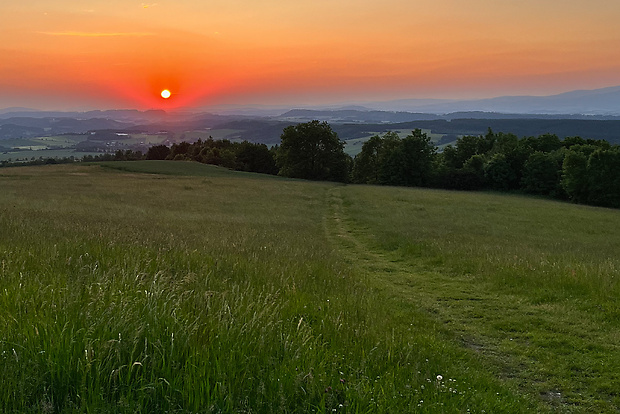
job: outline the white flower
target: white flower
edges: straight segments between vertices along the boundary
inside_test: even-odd
[[[442,375],[437,375],[437,377],[436,377],[438,381],[440,381],[444,378],[443,377]]]

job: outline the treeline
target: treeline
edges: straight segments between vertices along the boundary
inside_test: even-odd
[[[226,140],[214,140],[210,138],[206,140],[199,140],[193,143],[183,142],[174,144],[170,147],[163,145],[151,146],[145,154],[140,151],[126,150],[118,150],[113,153],[104,153],[96,155],[86,155],[82,157],[46,158],[41,157],[37,159],[25,160],[7,160],[0,162],[0,167],[73,163],[80,162],[125,161],[150,160],[159,160],[194,161],[221,166],[236,170],[269,174],[278,174],[279,169],[276,165],[276,153],[277,147],[269,148],[264,144],[251,143],[246,141],[242,142],[233,142]]]
[[[127,150],[123,151],[120,150],[115,153],[104,153],[96,155],[85,155],[81,157],[72,156],[66,157],[43,157],[27,159],[27,158],[21,160],[17,158],[14,160],[11,159],[0,161],[0,167],[33,166],[44,165],[67,164],[81,162],[123,161],[134,160],[141,160],[146,158],[140,151]]]
[[[344,153],[344,144],[326,122],[313,121],[285,128],[281,137],[281,146],[275,150],[280,175],[301,178],[382,185],[413,186],[465,190],[491,190],[529,193],[605,207],[620,208],[620,148],[606,141],[568,137],[562,140],[553,134],[522,138],[510,133],[494,133],[490,128],[485,135],[472,135],[459,138],[454,145],[448,145],[440,152],[427,134],[417,129],[403,139],[394,132],[373,136],[363,144],[361,152],[353,159]]]
[[[374,136],[363,144],[362,151],[355,157],[352,172],[352,181],[356,183],[417,186],[464,190],[491,190],[520,192],[571,200],[579,203],[616,208],[620,207],[620,147],[611,145],[606,141],[569,137],[562,140],[552,134],[521,138],[509,133],[494,133],[490,128],[486,135],[462,137],[439,153],[426,134],[418,129],[403,139],[391,131],[381,136]]]
[[[193,143],[183,142],[174,144],[170,147],[159,145],[150,147],[145,157],[149,160],[177,160],[193,161],[220,166],[236,170],[269,174],[278,174],[278,168],[275,161],[275,147],[270,149],[265,144],[251,143],[247,141],[241,142],[232,142],[228,140],[215,140],[211,137],[206,140],[199,140]]]
[[[495,133],[490,128],[486,134],[463,136],[440,151],[426,134],[417,128],[404,138],[393,132],[373,136],[363,144],[361,152],[353,158],[344,152],[344,143],[326,122],[313,121],[283,128],[280,145],[269,148],[264,144],[209,139],[150,147],[146,154],[130,150],[120,150],[113,154],[60,159],[41,159],[15,163],[3,161],[0,166],[49,164],[75,162],[150,160],[185,160],[217,165],[231,169],[297,178],[382,185],[429,187],[462,190],[490,190],[534,194],[599,206],[620,208],[620,147],[606,141],[569,137],[562,140],[553,134],[520,138],[511,133]]]

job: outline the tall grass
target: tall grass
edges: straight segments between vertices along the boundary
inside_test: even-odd
[[[333,185],[229,174],[208,167],[191,177],[153,175],[122,172],[97,167],[49,166],[11,169],[0,175],[0,411],[8,413],[241,412],[485,412],[520,412],[536,406],[488,374],[476,357],[439,337],[431,319],[419,312],[412,320],[410,310],[367,285],[364,277],[340,257],[325,232],[325,221],[329,214],[325,197]]]

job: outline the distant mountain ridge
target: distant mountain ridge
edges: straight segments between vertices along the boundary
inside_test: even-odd
[[[311,120],[317,120],[340,124],[351,123],[382,123],[389,124],[418,121],[469,119],[501,119],[505,120],[516,119],[570,119],[593,120],[619,120],[620,116],[608,115],[554,114],[531,114],[471,111],[453,112],[442,114],[415,112],[364,110],[328,110],[294,109],[274,118],[279,120],[293,122],[305,122]]]
[[[476,111],[518,114],[536,114],[559,115],[575,114],[588,115],[605,115],[620,116],[620,86],[615,86],[591,90],[577,90],[549,96],[504,96],[486,99],[468,100],[452,100],[429,103],[416,99],[366,103],[365,106],[372,109],[398,111],[410,111],[442,114],[465,111]]]
[[[82,112],[74,111],[49,111],[37,110],[26,108],[6,108],[0,110],[0,119],[17,118],[70,118],[82,120],[95,119],[109,119],[122,122],[150,122],[161,121],[166,118],[168,114],[162,110],[153,110],[141,111],[133,109],[117,110],[94,110]]]

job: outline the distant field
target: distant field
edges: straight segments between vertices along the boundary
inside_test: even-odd
[[[149,146],[162,144],[169,137],[165,134],[129,134],[125,139],[118,141],[125,145],[135,145],[139,144]]]
[[[32,141],[40,143],[41,145],[45,145],[49,147],[61,147],[65,148],[74,147],[78,143],[85,140],[88,136],[81,134],[77,134],[73,135],[62,135],[45,137],[33,138]],[[1,142],[6,142],[5,140]]]
[[[41,157],[46,158],[59,158],[72,157],[81,158],[85,155],[100,155],[97,153],[74,152],[73,148],[78,143],[87,139],[85,135],[76,134],[74,135],[64,135],[40,137],[34,138],[6,139],[0,140],[0,146],[6,150],[0,151],[0,161],[11,160],[31,160],[34,156],[35,160]]]
[[[0,373],[0,412],[317,412],[330,413],[473,412],[477,413],[616,412],[620,409],[619,289],[619,212],[514,196],[321,183],[236,172],[196,163],[143,161],[134,162],[12,168],[0,170]]]
[[[80,142],[86,140],[86,135],[69,135],[49,136],[33,138],[28,138],[6,139],[0,140],[0,146],[8,148],[20,147],[23,148],[34,147],[41,148],[39,147],[48,148],[71,148]]]
[[[0,161],[9,160],[15,161],[18,160],[31,160],[32,158],[37,159],[41,157],[45,159],[50,158],[56,158],[75,157],[76,159],[80,159],[86,155],[101,155],[101,153],[91,152],[76,152],[72,149],[41,149],[37,150],[28,150],[5,152],[0,152]]]
[[[195,131],[189,131],[184,133],[185,137],[193,141],[199,139],[205,140],[211,137],[215,140],[228,139],[235,140],[230,138],[242,132],[241,130],[229,129],[207,129],[209,130]]]

